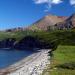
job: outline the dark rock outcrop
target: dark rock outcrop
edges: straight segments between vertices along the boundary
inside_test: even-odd
[[[16,40],[17,39],[11,38],[7,38],[9,39],[5,39],[1,41],[0,42],[0,48],[14,48],[14,44]]]
[[[14,48],[19,49],[33,49],[31,50],[36,49],[49,48],[50,48],[50,45],[44,42],[41,42],[40,40],[30,36],[28,36],[24,38],[17,43],[15,44]]]
[[[38,39],[34,37],[30,36],[27,36],[25,37],[18,42],[17,43],[16,39],[12,38],[5,39],[1,41],[0,42],[0,48],[12,48],[10,49],[14,48],[13,49],[23,50],[27,49],[25,50],[30,50],[43,49],[48,49],[49,48],[50,50],[51,46],[51,45],[43,41],[41,41]]]

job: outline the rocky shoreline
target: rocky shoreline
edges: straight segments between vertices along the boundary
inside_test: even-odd
[[[19,62],[14,64],[15,65],[12,65],[9,67],[5,69],[1,70],[0,71],[0,75],[40,75],[42,72],[47,66],[47,64],[50,64],[50,60],[49,62],[50,57],[48,56],[48,52],[51,50],[48,49],[42,49],[44,50],[40,50],[40,51],[33,54],[27,57]]]

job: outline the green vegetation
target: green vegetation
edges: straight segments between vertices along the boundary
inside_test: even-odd
[[[40,40],[39,41],[43,42],[44,43],[50,44],[52,48],[53,52],[53,55],[50,66],[49,66],[48,70],[44,70],[46,71],[42,74],[45,75],[47,75],[46,72],[48,72],[48,75],[71,75],[75,75],[75,30],[57,30],[53,31],[45,31],[47,32],[43,31],[36,31],[38,32],[34,31],[22,31],[8,32],[0,32],[0,40],[2,40],[8,38],[15,38],[17,42],[18,41],[22,39],[27,36],[31,36],[36,38]]]
[[[10,34],[6,32],[0,32],[0,40],[2,40],[6,38],[10,37]]]
[[[40,27],[39,29],[35,24],[31,26],[31,28],[32,30],[41,31]]]
[[[0,40],[6,39],[9,38],[15,38],[17,42],[18,41],[22,39],[27,36],[31,36],[36,38],[43,42],[48,43],[46,44],[51,44],[52,45],[53,43],[54,46],[58,46],[59,44],[64,45],[75,45],[75,30],[63,30],[65,31],[61,30],[49,31],[44,32],[46,31],[29,31],[25,30],[27,31],[22,31],[8,32],[0,32]],[[53,48],[56,49],[56,47]]]
[[[52,32],[55,38],[56,39],[57,39],[56,43],[57,41],[59,43],[56,50],[53,51],[53,55],[51,60],[51,64],[49,65],[48,69],[45,70],[42,75],[75,75],[75,30],[66,30],[68,31],[64,30],[66,31],[60,31]]]
[[[15,31],[13,32],[0,32],[0,40],[3,40],[9,38],[14,38],[18,41],[22,39],[26,36],[31,35],[33,35],[34,32],[32,31]]]
[[[45,71],[43,74],[43,75],[47,74],[45,73],[48,72],[48,75],[75,75],[75,46],[65,46],[59,45],[58,47],[53,53],[54,56],[52,58],[50,66],[49,65],[50,68],[46,70]]]
[[[60,30],[50,31],[51,32],[47,31],[48,32],[43,31],[36,31],[38,32],[34,31],[29,31],[25,30],[27,31],[22,31],[8,32],[0,32],[0,41],[1,39],[12,38],[16,38],[16,40],[19,40],[25,37],[26,36],[31,36],[37,38],[42,41],[44,41],[48,43],[53,42],[57,42],[61,44],[65,44],[66,46],[66,44],[71,45],[69,44],[74,45],[75,45],[75,38],[74,40],[75,36],[75,30],[66,30],[62,31],[64,30]]]

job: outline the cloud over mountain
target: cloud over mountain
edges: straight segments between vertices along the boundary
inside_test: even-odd
[[[47,7],[46,11],[48,11],[51,7],[53,4],[59,4],[63,2],[62,0],[33,0],[35,4],[47,4],[47,5],[46,9]]]

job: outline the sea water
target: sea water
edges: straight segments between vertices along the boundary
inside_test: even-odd
[[[27,50],[18,50],[4,49],[0,49],[0,69],[6,68],[7,67],[15,63],[16,62],[17,62],[28,56],[34,52]]]

